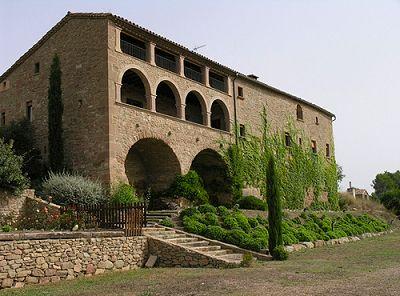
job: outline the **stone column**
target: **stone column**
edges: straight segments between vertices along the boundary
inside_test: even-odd
[[[208,127],[211,127],[211,112],[207,111],[208,112],[203,113],[205,112],[201,113],[203,114],[203,124]]]
[[[224,79],[225,84],[225,88],[228,95],[232,96],[233,95],[233,91],[232,80],[230,76],[226,76]]]
[[[147,102],[147,109],[153,112],[156,112],[156,99],[157,95],[156,94],[152,94],[148,97]]]
[[[155,43],[154,43],[150,41],[150,42],[147,43],[146,48],[146,61],[150,63],[152,65],[156,65],[155,62]]]
[[[185,76],[184,71],[184,58],[185,60],[184,56],[180,55],[179,54],[178,61],[178,69],[177,67],[178,74],[182,77],[184,77]]]
[[[122,52],[121,49],[120,44],[121,28],[117,27],[115,27],[115,50],[118,52]]]
[[[186,104],[180,104],[182,105],[178,106],[178,117],[183,120],[185,120],[185,110]]]
[[[207,66],[203,66],[202,70],[202,74],[203,82],[205,85],[205,86],[209,87],[210,86],[209,81],[209,67]]]
[[[122,84],[118,82],[115,82],[115,101],[118,102],[122,102],[121,93],[121,88]]]

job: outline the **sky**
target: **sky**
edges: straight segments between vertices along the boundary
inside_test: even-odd
[[[336,160],[343,168],[345,177],[340,189],[346,189],[349,181],[356,187],[372,190],[371,184],[377,173],[385,171],[394,171],[400,168],[400,0],[260,0],[237,1],[233,0],[185,0],[119,1],[29,0],[0,0],[0,73],[4,72],[68,12],[112,12],[192,49],[196,46],[207,44],[197,52],[245,74],[255,73],[261,81],[305,99],[331,111],[338,118],[334,123],[335,148]]]

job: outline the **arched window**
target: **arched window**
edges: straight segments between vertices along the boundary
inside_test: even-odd
[[[299,120],[303,120],[303,111],[301,106],[299,105],[297,105],[296,113],[298,121]]]
[[[227,109],[223,102],[219,100],[215,100],[212,105],[211,110],[211,127],[217,129],[228,131],[229,129],[229,118]]]
[[[185,119],[188,121],[194,122],[200,124],[204,124],[203,115],[203,110],[202,105],[200,101],[202,99],[200,95],[196,92],[192,91],[186,96],[185,105],[186,103],[185,112]]]
[[[177,99],[172,88],[166,83],[168,82],[162,81],[158,86],[156,92],[157,97],[156,98],[156,112],[176,117],[177,115],[177,105],[176,103]]]
[[[121,95],[121,102],[143,108],[146,108],[146,91],[145,86],[140,76],[132,70],[127,70],[124,74],[122,78]]]

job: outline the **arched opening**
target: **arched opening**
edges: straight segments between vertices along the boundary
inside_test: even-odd
[[[158,86],[156,92],[157,97],[156,98],[156,112],[164,114],[171,116],[177,117],[177,102],[176,104],[177,99],[172,88],[166,83],[168,82],[162,81]]]
[[[185,112],[185,119],[188,121],[194,122],[199,124],[203,124],[204,123],[203,116],[203,110],[202,105],[200,101],[202,99],[200,95],[197,93],[193,91],[192,91],[186,96],[185,105],[186,103]]]
[[[154,192],[159,192],[168,188],[174,180],[175,176],[181,173],[180,164],[174,152],[166,143],[161,140],[150,138],[146,138],[140,140],[133,145],[129,151],[125,161],[125,172],[130,184],[134,186],[139,194],[144,194],[149,187]]]
[[[297,105],[296,111],[297,119],[299,120],[303,120],[303,111],[301,106],[299,105]]]
[[[141,77],[137,73],[132,70],[127,70],[124,74],[122,78],[121,93],[121,101],[128,104],[142,108],[146,108],[147,104],[146,103],[146,89]]]
[[[231,186],[231,181],[228,174],[228,169],[226,164],[219,153],[211,149],[204,149],[196,155],[192,162],[190,169],[196,171],[203,180],[204,186],[208,193],[210,198],[210,200],[213,204],[222,205],[231,205],[233,202],[233,198]]]
[[[211,127],[217,129],[228,131],[229,129],[229,118],[227,109],[223,102],[219,100],[215,100],[212,105],[211,110]]]

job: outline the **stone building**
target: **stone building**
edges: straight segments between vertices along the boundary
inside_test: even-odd
[[[49,71],[53,56],[57,54],[61,60],[64,109],[63,115],[66,159],[71,168],[109,184],[117,180],[130,181],[142,192],[149,185],[156,191],[167,187],[176,174],[186,173],[192,168],[199,172],[208,186],[218,186],[218,179],[224,174],[225,164],[219,155],[221,139],[229,141],[235,138],[230,129],[236,121],[242,134],[248,129],[257,130],[260,120],[260,112],[265,104],[272,128],[283,131],[289,115],[293,117],[297,128],[302,129],[312,143],[301,143],[325,152],[328,158],[332,155],[333,140],[332,125],[335,116],[325,109],[259,81],[255,75],[244,75],[120,17],[109,13],[69,13],[48,32],[0,77],[0,124],[4,125],[27,116],[31,120],[37,131],[37,138],[43,157],[47,158],[47,95]]]

